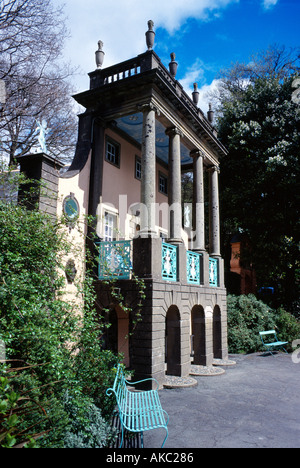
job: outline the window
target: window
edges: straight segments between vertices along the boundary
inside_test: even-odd
[[[106,141],[106,148],[105,157],[106,161],[118,167],[120,167],[120,145],[116,142],[109,138],[107,138]]]
[[[159,192],[164,194],[167,195],[168,195],[168,177],[161,173],[159,173]]]
[[[117,219],[117,216],[113,214],[106,212],[105,211],[104,220],[104,225],[103,240],[107,242],[110,242],[116,240]]]
[[[135,178],[139,180],[141,180],[142,174],[142,168],[141,157],[140,159],[137,155],[136,157],[135,166]]]

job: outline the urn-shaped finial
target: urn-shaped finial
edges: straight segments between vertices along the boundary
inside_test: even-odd
[[[170,73],[171,74],[174,79],[177,73],[178,65],[178,64],[175,60],[176,56],[175,53],[171,53],[171,61],[169,65],[169,69]]]
[[[208,120],[212,125],[214,121],[214,111],[212,109],[212,105],[210,102],[209,106],[209,110],[207,114],[208,118]]]
[[[198,105],[199,100],[199,96],[198,85],[197,83],[194,83],[194,92],[192,93],[193,99],[194,104],[197,105]]]
[[[154,22],[151,20],[149,20],[148,23],[148,30],[146,33],[146,43],[149,51],[153,49],[155,36],[156,34],[153,29],[154,27]]]
[[[98,49],[95,54],[96,56],[96,64],[98,69],[102,69],[101,68],[103,64],[105,54],[103,50],[103,43],[100,39],[100,41],[98,41]]]

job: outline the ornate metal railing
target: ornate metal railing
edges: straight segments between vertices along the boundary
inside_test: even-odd
[[[99,255],[98,278],[101,280],[115,279],[120,280],[125,280],[131,278],[132,265],[131,258],[132,245],[131,241],[115,241],[113,242],[102,242],[98,244],[99,248]]]
[[[202,255],[194,252],[188,251],[187,254],[187,282],[190,284],[200,285],[201,283],[201,261]]]
[[[215,259],[210,257],[209,262],[209,283],[211,287],[218,287],[219,285],[219,263],[218,259]]]
[[[162,279],[168,281],[176,282],[178,279],[178,248],[175,246],[166,243],[162,243]]]

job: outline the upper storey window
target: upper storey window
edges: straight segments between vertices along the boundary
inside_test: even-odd
[[[139,180],[141,180],[142,176],[142,167],[141,158],[137,156],[136,155],[135,166],[135,178]]]
[[[116,142],[110,138],[106,137],[106,143],[105,160],[110,163],[117,167],[120,167],[120,144]]]
[[[168,195],[168,180],[167,176],[163,174],[160,171],[159,176],[159,192],[165,195]]]

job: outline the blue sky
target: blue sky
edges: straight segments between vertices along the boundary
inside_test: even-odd
[[[128,59],[146,51],[145,35],[148,20],[152,19],[155,24],[156,39],[154,49],[166,67],[170,63],[170,52],[175,52],[179,65],[177,77],[188,93],[192,91],[194,81],[198,83],[202,93],[200,105],[205,112],[207,103],[205,94],[217,84],[216,79],[220,70],[237,61],[248,62],[252,54],[267,49],[269,45],[277,44],[292,47],[299,46],[300,0],[111,0],[52,0],[59,5],[65,2],[65,11],[68,18],[67,23],[71,36],[65,47],[65,58],[75,66],[79,66],[81,71],[74,81],[74,92],[85,91],[89,84],[87,73],[96,68],[94,56],[99,38],[104,42],[105,59],[103,67]]]

